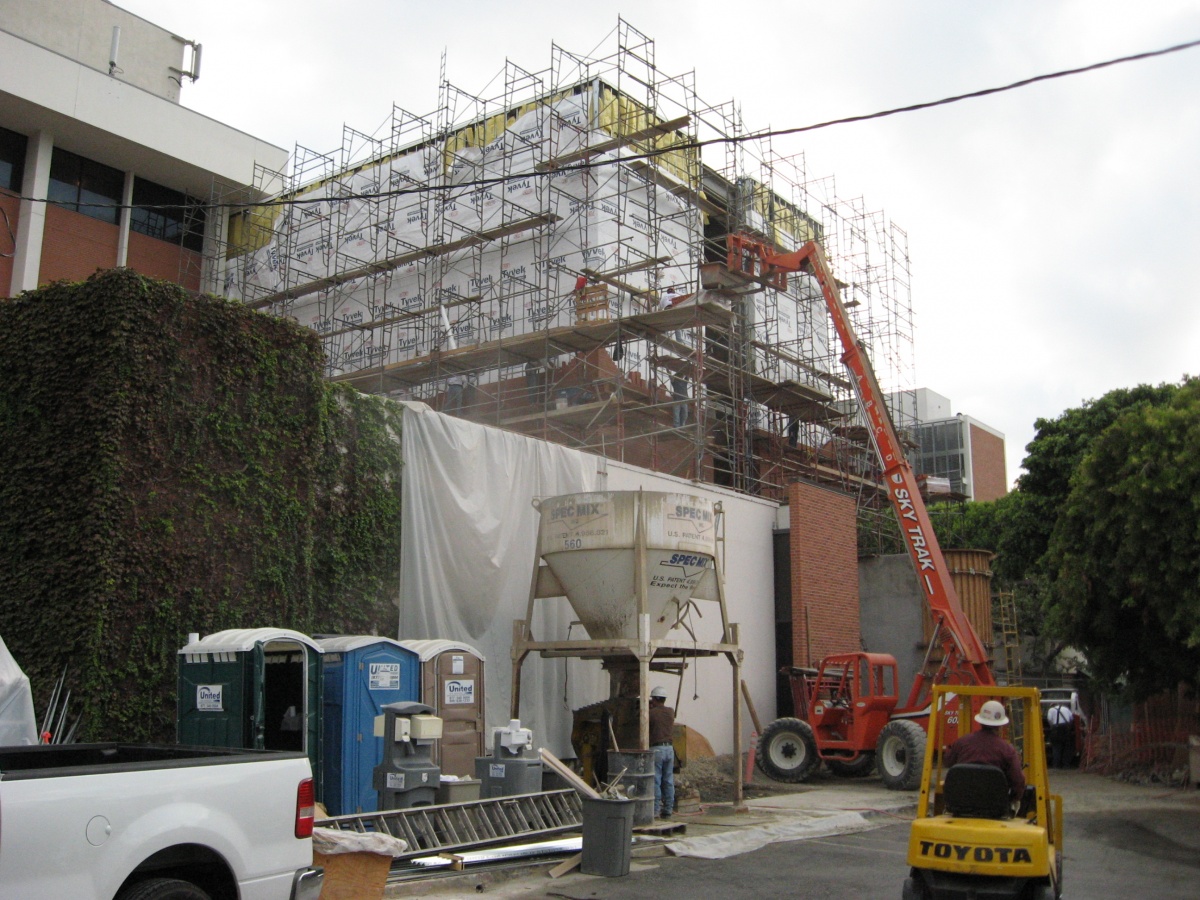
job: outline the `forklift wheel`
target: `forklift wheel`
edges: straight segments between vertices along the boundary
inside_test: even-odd
[[[757,752],[757,762],[762,771],[773,780],[788,783],[801,782],[808,778],[819,764],[816,741],[811,727],[807,722],[793,718],[782,718],[769,723],[760,737]]]
[[[928,900],[929,894],[925,887],[924,881],[922,877],[914,872],[911,876],[904,881],[902,889],[902,895],[901,900]]]

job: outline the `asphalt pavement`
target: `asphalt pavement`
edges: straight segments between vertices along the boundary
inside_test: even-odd
[[[898,897],[907,869],[905,858],[908,832],[917,794],[889,791],[876,779],[827,779],[747,802],[743,812],[716,805],[676,819],[686,825],[686,835],[667,839],[639,839],[635,844],[628,876],[606,878],[573,872],[553,880],[547,874],[553,863],[477,871],[390,887],[387,897],[549,897],[564,900],[700,900],[751,897],[829,898]],[[1200,894],[1200,790],[1139,786],[1069,770],[1052,772],[1052,790],[1064,796],[1065,896],[1071,900],[1112,897],[1195,898]],[[671,851],[699,854],[678,857]]]

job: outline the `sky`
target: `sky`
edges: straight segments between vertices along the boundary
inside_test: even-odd
[[[776,153],[803,154],[809,175],[834,175],[839,197],[862,198],[867,210],[883,210],[908,236],[915,329],[915,383],[950,398],[954,409],[1004,433],[1009,481],[1016,480],[1038,417],[1051,418],[1113,389],[1200,375],[1200,47],[946,106],[774,139]],[[964,2],[960,0],[792,0],[788,2],[559,2],[461,0],[448,4],[386,0],[116,0],[116,4],[204,47],[200,79],[183,87],[183,105],[282,147],[332,152],[341,146],[343,124],[369,134],[389,119],[393,104],[422,115],[436,110],[443,53],[448,81],[479,96],[494,96],[506,59],[531,72],[549,67],[552,44],[582,55],[611,39],[620,16],[654,41],[656,67],[667,76],[693,72],[699,96],[711,105],[734,99],[749,130],[791,128],[923,102],[1200,39],[1199,0]]]

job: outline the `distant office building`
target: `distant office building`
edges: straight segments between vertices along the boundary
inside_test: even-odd
[[[85,279],[97,269],[125,265],[143,274],[174,281],[194,290],[215,290],[223,276],[207,252],[225,233],[229,215],[213,199],[233,191],[252,194],[257,164],[278,171],[287,160],[287,152],[179,105],[181,85],[198,74],[199,46],[102,0],[5,0],[0,6],[0,296],[10,296],[57,279]]]
[[[899,416],[910,424],[907,430],[916,447],[910,451],[910,461],[919,475],[948,479],[950,494],[980,501],[993,500],[1005,495],[1008,490],[1005,459],[1005,439],[1001,432],[967,415],[953,413],[949,399],[926,388],[921,388],[899,397]]]

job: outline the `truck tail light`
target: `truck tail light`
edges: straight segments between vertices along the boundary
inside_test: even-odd
[[[309,778],[300,782],[297,790],[295,824],[294,834],[296,838],[310,838],[313,832],[315,816],[315,793],[313,780]]]

